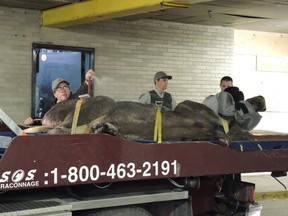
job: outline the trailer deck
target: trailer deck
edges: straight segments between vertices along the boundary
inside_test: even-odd
[[[82,135],[61,135],[27,136],[15,136],[0,160],[0,190],[15,190],[73,185],[89,184],[94,183],[174,178],[196,176],[205,176],[240,173],[275,171],[288,171],[288,140],[274,141],[233,142],[230,149],[210,142],[178,142],[157,144],[153,143],[140,143],[105,134],[84,134]]]
[[[215,205],[215,192],[220,189],[222,180],[228,181],[232,175],[233,184],[245,185],[239,178],[235,179],[240,173],[282,171],[288,171],[288,139],[282,139],[261,140],[261,137],[257,137],[257,141],[234,141],[228,148],[208,141],[174,142],[164,142],[160,144],[147,140],[128,140],[105,134],[60,135],[32,134],[25,136],[17,136],[9,131],[1,132],[1,136],[6,136],[12,139],[9,144],[0,148],[0,193],[1,198],[0,207],[0,215],[70,215],[90,211],[105,211],[106,207],[116,208],[115,212],[122,212],[124,216],[126,211],[120,207],[133,208],[138,216],[138,207],[145,210],[140,215],[150,215],[146,211],[158,216],[175,215],[200,215],[213,209]],[[250,202],[243,204],[244,208],[257,207],[257,203]],[[248,184],[247,192],[250,197],[250,184]],[[178,209],[174,206],[183,206]]]

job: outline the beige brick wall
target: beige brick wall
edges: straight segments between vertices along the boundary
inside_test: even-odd
[[[32,43],[48,43],[58,45],[89,47],[95,48],[95,67],[97,74],[95,93],[108,95],[117,100],[136,100],[142,92],[152,89],[154,85],[152,80],[155,72],[161,70],[165,71],[174,77],[169,83],[168,91],[172,93],[178,102],[188,99],[201,102],[205,96],[219,91],[219,80],[222,76],[231,74],[232,67],[234,31],[230,28],[192,25],[146,20],[134,22],[116,21],[109,21],[63,29],[41,28],[41,14],[36,11],[0,7],[0,51],[1,55],[0,80],[1,107],[18,123],[22,123],[25,118],[30,115],[31,103],[31,55]]]

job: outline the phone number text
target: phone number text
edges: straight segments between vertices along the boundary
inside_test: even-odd
[[[177,161],[175,160],[171,162],[167,161],[155,161],[154,163],[148,162],[144,162],[141,167],[136,167],[136,164],[132,162],[126,164],[124,163],[115,164],[111,164],[107,170],[101,170],[98,165],[94,165],[90,167],[86,166],[77,167],[73,166],[69,168],[67,174],[59,174],[58,169],[59,168],[55,168],[48,173],[45,173],[44,176],[47,177],[51,175],[53,178],[53,183],[56,184],[58,183],[59,179],[66,179],[70,183],[74,183],[78,181],[82,182],[91,181],[97,181],[101,177],[105,176],[111,178],[111,180],[115,179],[119,179],[128,178],[132,179],[138,175],[143,177],[158,176],[177,175]]]

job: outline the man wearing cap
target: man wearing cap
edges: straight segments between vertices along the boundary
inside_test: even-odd
[[[70,83],[67,81],[61,78],[58,78],[53,81],[51,86],[52,88],[53,94],[55,98],[55,103],[61,102],[66,100],[69,99],[78,98],[79,95],[83,94],[87,94],[88,90],[88,80],[91,80],[94,75],[94,71],[92,70],[90,70],[86,73],[85,78],[85,82],[83,82],[78,90],[75,94],[72,94],[71,90],[70,89]],[[31,125],[39,123],[37,122],[31,116],[24,121],[24,125],[28,126]],[[41,117],[45,116],[43,115],[52,107],[50,107],[45,110],[42,113]]]
[[[142,94],[139,98],[139,102],[147,104],[153,103],[151,104],[163,104],[161,105],[169,110],[173,110],[176,106],[176,102],[170,93],[166,92],[166,91],[168,84],[168,80],[172,80],[172,76],[168,75],[164,72],[162,71],[158,71],[154,76],[154,82],[155,86],[154,90],[149,91]]]
[[[227,94],[223,93],[225,94],[221,93],[226,91],[224,90],[230,87],[233,87],[233,79],[229,76],[225,76],[221,78],[220,82],[220,86],[221,92],[218,93],[214,95],[210,95],[204,98],[203,104],[204,104],[211,109],[217,114],[220,113],[217,111],[219,111],[218,107],[219,101],[221,105],[223,103],[223,99],[218,99],[222,96]]]

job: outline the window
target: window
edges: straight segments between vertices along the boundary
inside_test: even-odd
[[[53,80],[57,78],[62,78],[66,80],[70,83],[70,88],[73,93],[75,93],[85,78],[85,74],[89,69],[94,68],[94,49],[90,48],[69,47],[65,46],[61,46],[42,44],[33,44],[32,80],[32,118],[41,118],[43,113],[44,112],[55,103],[55,99],[53,93],[51,85]]]

